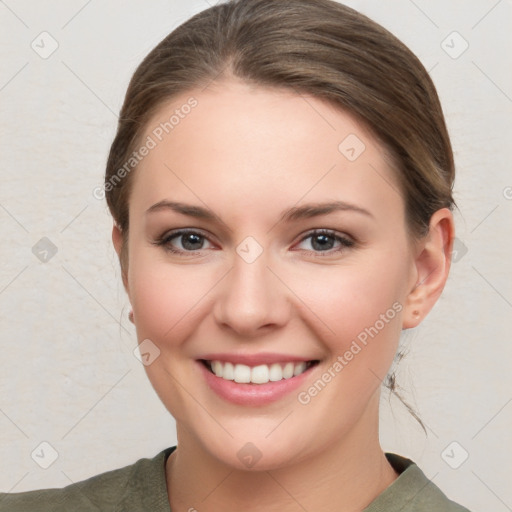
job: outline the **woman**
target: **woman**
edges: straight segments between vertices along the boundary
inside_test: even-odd
[[[466,511],[447,498],[410,459],[381,451],[378,424],[380,388],[396,355],[401,330],[416,327],[436,303],[448,277],[454,232],[452,187],[455,173],[451,146],[436,91],[420,61],[389,32],[357,12],[330,0],[244,0],[228,2],[205,10],[176,29],[147,56],[131,78],[107,165],[104,190],[114,223],[112,235],[137,332],[141,357],[153,387],[176,421],[178,443],[153,457],[66,487],[0,496],[0,510],[28,510],[275,511]]]

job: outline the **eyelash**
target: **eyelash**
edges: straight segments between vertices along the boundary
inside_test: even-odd
[[[339,253],[355,245],[355,241],[347,237],[342,236],[331,230],[327,229],[317,229],[309,232],[298,242],[301,243],[309,238],[321,235],[325,235],[335,239],[335,241],[340,242],[341,246],[336,249],[331,249],[324,251],[304,250],[306,253],[314,255],[316,257],[324,257]],[[176,249],[170,245],[171,240],[187,234],[193,234],[207,240],[209,238],[198,231],[189,229],[182,229],[167,233],[166,233],[153,243],[154,245],[163,247],[165,251],[175,254],[182,257],[186,257],[190,255],[195,255],[202,250],[194,251],[185,251]]]

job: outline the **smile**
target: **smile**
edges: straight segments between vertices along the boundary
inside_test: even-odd
[[[243,364],[234,364],[230,362],[215,360],[211,361],[207,360],[201,361],[210,372],[225,380],[249,384],[266,384],[270,382],[275,382],[283,380],[287,380],[300,375],[312,366],[318,363],[318,361],[309,361],[293,362],[266,364],[261,364],[253,367]]]

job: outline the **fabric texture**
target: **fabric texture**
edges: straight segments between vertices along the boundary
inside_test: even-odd
[[[151,459],[147,458],[140,459],[134,464],[100,474],[62,488],[36,490],[17,493],[0,493],[0,512],[171,512],[166,486],[165,463],[168,457],[177,447],[173,446],[163,450]],[[363,512],[469,512],[467,509],[449,500],[435,484],[431,482],[413,461],[392,453],[386,453],[387,459],[400,476],[372,502]]]

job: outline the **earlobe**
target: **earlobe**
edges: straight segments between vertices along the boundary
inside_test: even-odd
[[[429,226],[429,232],[420,243],[414,263],[417,277],[416,283],[408,294],[404,310],[402,327],[406,329],[416,327],[430,311],[438,299],[446,283],[449,274],[454,234],[454,223],[451,211],[447,208],[442,208],[432,215]]]

